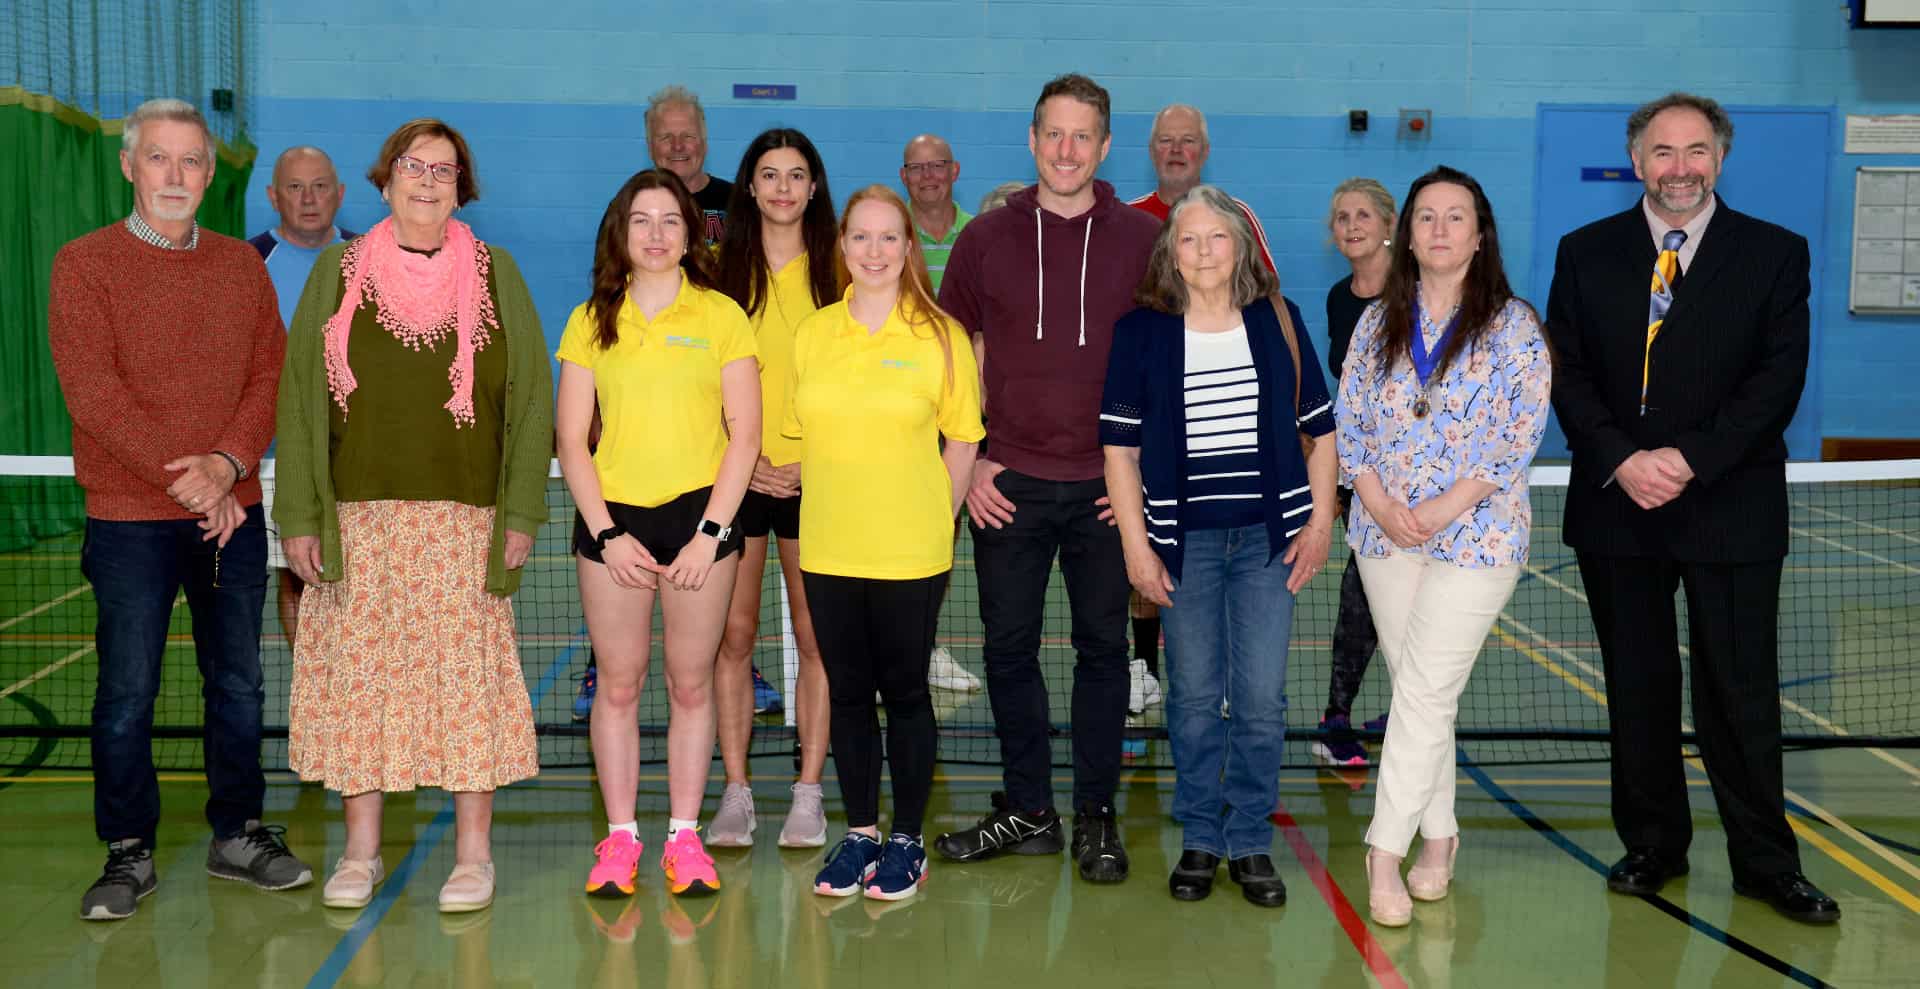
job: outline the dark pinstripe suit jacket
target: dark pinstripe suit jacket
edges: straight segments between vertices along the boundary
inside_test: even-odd
[[[1652,353],[1646,414],[1639,414],[1641,377],[1650,281],[1656,254],[1641,205],[1567,233],[1559,243],[1545,330],[1555,354],[1553,403],[1574,457],[1563,534],[1568,545],[1584,551],[1695,562],[1756,562],[1784,557],[1788,546],[1784,435],[1803,391],[1809,351],[1809,251],[1805,237],[1731,209],[1722,199],[1684,273]],[[1650,512],[1634,505],[1618,484],[1604,484],[1619,464],[1638,449],[1679,448],[1697,476],[1676,500]]]

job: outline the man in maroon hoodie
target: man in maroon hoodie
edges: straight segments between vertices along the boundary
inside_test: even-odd
[[[1003,755],[1005,792],[994,794],[994,808],[977,825],[941,836],[935,848],[948,858],[971,862],[1004,853],[1053,854],[1062,850],[1060,821],[1052,805],[1048,694],[1038,658],[1047,585],[1057,553],[1069,598],[1076,660],[1072,698],[1074,854],[1081,877],[1094,883],[1123,881],[1129,866],[1113,812],[1129,688],[1127,625],[1128,584],[1120,540],[1108,521],[1098,418],[1114,323],[1130,310],[1160,223],[1116,198],[1111,186],[1094,178],[1111,145],[1109,93],[1088,77],[1069,73],[1047,83],[1036,104],[1029,139],[1040,182],[1009,197],[1006,208],[982,214],[963,230],[949,258],[939,304],[964,324],[981,352],[988,433],[968,494],[990,696]]]

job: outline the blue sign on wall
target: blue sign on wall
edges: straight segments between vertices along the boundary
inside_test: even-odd
[[[1626,167],[1582,167],[1581,172],[1581,182],[1626,182],[1633,183],[1641,181],[1635,176],[1632,166]]]
[[[795,100],[797,96],[797,86],[789,84],[733,84],[733,96],[736,99],[783,100]]]

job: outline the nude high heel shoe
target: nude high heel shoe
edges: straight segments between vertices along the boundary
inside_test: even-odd
[[[1367,875],[1369,892],[1369,913],[1374,922],[1386,927],[1403,927],[1410,923],[1412,911],[1410,896],[1403,890],[1383,893],[1376,885],[1373,878],[1376,869],[1397,871],[1399,863],[1394,857],[1370,848],[1365,857],[1365,867]]]
[[[1411,898],[1425,902],[1440,901],[1448,895],[1461,838],[1457,835],[1451,839],[1452,845],[1448,852],[1445,868],[1416,865],[1410,868],[1406,876],[1406,882]]]

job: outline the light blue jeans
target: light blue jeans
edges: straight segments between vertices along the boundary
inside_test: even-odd
[[[1166,713],[1176,772],[1173,815],[1183,828],[1183,848],[1233,858],[1269,852],[1285,734],[1286,664],[1295,597],[1285,587],[1291,568],[1275,556],[1270,564],[1267,527],[1257,526],[1184,532],[1183,573],[1162,616],[1167,642],[1168,699]],[[1222,718],[1222,701],[1231,698],[1230,717]]]

